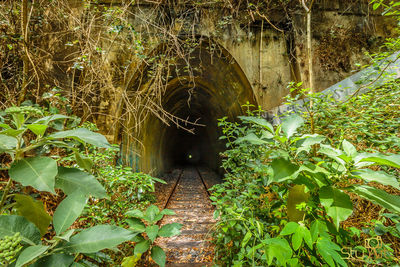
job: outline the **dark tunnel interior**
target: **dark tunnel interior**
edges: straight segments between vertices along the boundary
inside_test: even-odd
[[[194,165],[205,166],[216,171],[220,163],[219,153],[223,150],[224,144],[219,139],[221,132],[217,125],[218,123],[218,118],[222,117],[223,113],[217,105],[213,105],[213,97],[206,90],[197,87],[189,91],[185,89],[178,90],[170,102],[166,103],[165,108],[175,116],[185,120],[180,122],[180,126],[174,125],[168,126],[164,125],[165,135],[164,139],[169,141],[163,144],[162,148],[165,160],[167,159],[169,167],[175,166]]]
[[[253,89],[242,70],[231,55],[221,48],[219,55],[210,53],[208,44],[203,45],[192,52],[190,66],[196,66],[193,76],[176,73],[169,79],[163,96],[161,105],[166,114],[154,114],[145,120],[139,134],[133,139],[126,138],[124,147],[125,155],[129,162],[135,169],[157,175],[169,170],[177,165],[195,164],[203,166],[215,171],[220,172],[221,159],[219,154],[225,149],[225,144],[219,140],[222,131],[218,126],[218,119],[225,117],[232,121],[245,112],[242,105],[248,103],[256,105],[256,100],[253,93]],[[181,70],[187,66],[185,62],[180,62],[174,67]],[[127,129],[131,127],[128,120]]]

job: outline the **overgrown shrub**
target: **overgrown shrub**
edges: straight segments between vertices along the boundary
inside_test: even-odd
[[[68,116],[57,114],[44,116],[44,110],[34,106],[10,107],[1,112],[0,151],[3,160],[1,168],[6,172],[6,185],[1,188],[0,195],[0,261],[3,266],[52,266],[56,263],[61,266],[93,266],[94,263],[99,264],[113,265],[122,261],[123,255],[117,260],[100,251],[113,248],[126,241],[137,241],[136,235],[142,232],[135,229],[129,231],[125,218],[126,211],[138,208],[143,209],[149,205],[152,199],[150,193],[154,191],[154,183],[163,181],[145,174],[133,172],[131,168],[119,166],[115,167],[114,160],[118,148],[111,147],[104,136],[90,130],[97,130],[95,125],[86,123],[81,127],[76,127],[76,120]],[[36,198],[57,196],[63,200],[55,205],[53,210],[46,209],[44,203]],[[163,266],[162,250],[155,248],[157,252],[157,263]],[[125,256],[131,255],[134,251],[128,247]],[[179,229],[174,229],[173,234],[179,234]],[[160,211],[167,215],[172,212]],[[71,126],[70,130],[64,126]]]
[[[400,197],[379,189],[380,185],[390,186],[396,190],[400,189],[397,177],[385,171],[377,170],[375,166],[391,168],[400,168],[400,156],[396,154],[358,152],[351,143],[344,139],[336,146],[327,137],[317,134],[302,134],[298,131],[305,121],[300,115],[292,115],[285,118],[281,124],[275,127],[259,116],[240,116],[241,123],[228,122],[225,117],[219,121],[223,129],[223,139],[227,140],[228,149],[224,154],[223,166],[227,172],[224,183],[214,187],[212,199],[217,207],[216,216],[220,215],[215,234],[217,259],[222,265],[243,266],[265,266],[269,265],[290,266],[319,265],[323,263],[332,266],[346,266],[349,261],[354,260],[353,255],[346,258],[342,247],[347,247],[355,251],[360,248],[354,232],[343,227],[342,223],[353,214],[353,204],[348,194],[353,194],[371,201],[394,213],[400,213]],[[390,264],[395,260],[389,246],[379,247],[378,257],[365,253],[362,261],[372,260],[375,264],[379,263]]]
[[[71,265],[78,254],[93,253],[106,248],[111,248],[134,237],[136,233],[123,228],[111,225],[98,225],[85,229],[68,229],[82,212],[89,198],[107,198],[106,191],[94,176],[77,168],[58,166],[57,161],[52,158],[48,149],[57,148],[75,152],[76,162],[85,170],[90,161],[80,155],[80,145],[88,143],[94,146],[106,148],[110,146],[103,135],[81,128],[66,130],[57,130],[57,121],[63,121],[62,126],[69,117],[62,115],[43,116],[42,110],[29,106],[22,107],[11,107],[5,110],[1,118],[0,147],[0,152],[6,154],[11,158],[10,163],[2,167],[8,172],[9,178],[7,184],[2,192],[0,204],[0,238],[18,235],[21,237],[16,246],[11,246],[19,251],[9,252],[1,258],[2,264],[6,266],[14,262],[16,266],[24,266],[31,263],[35,266],[42,266],[56,262],[65,266]],[[46,211],[42,202],[36,200],[22,190],[18,193],[10,194],[10,190],[13,189],[14,183],[18,183],[24,187],[31,187],[41,192],[45,191],[55,195],[58,189],[68,196],[56,207],[52,218]],[[47,233],[51,221],[56,235],[50,240],[40,238]]]

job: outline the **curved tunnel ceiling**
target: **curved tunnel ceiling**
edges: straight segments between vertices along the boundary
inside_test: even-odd
[[[217,170],[220,164],[219,153],[226,147],[218,139],[221,133],[217,125],[218,119],[226,116],[233,120],[239,115],[243,114],[242,105],[248,102],[256,105],[251,86],[239,66],[225,49],[219,56],[209,54],[207,42],[203,44],[191,53],[190,65],[195,69],[194,77],[174,75],[169,81],[162,103],[164,110],[177,117],[201,124],[205,126],[181,125],[187,128],[193,128],[194,133],[190,133],[182,128],[172,124],[168,126],[155,116],[151,116],[145,121],[142,134],[136,138],[143,144],[139,161],[139,170],[147,172],[151,171],[157,175],[173,166],[188,163],[205,165],[212,169]],[[175,67],[175,72],[180,74],[187,64],[179,60]]]

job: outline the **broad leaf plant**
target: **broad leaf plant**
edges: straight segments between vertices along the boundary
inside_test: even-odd
[[[349,194],[353,194],[370,201],[395,214],[400,214],[400,197],[388,193],[381,189],[382,185],[400,189],[398,177],[386,171],[392,168],[400,168],[400,156],[392,153],[372,153],[360,152],[349,142],[344,140],[336,147],[332,145],[327,137],[316,134],[300,134],[299,130],[304,124],[303,118],[295,114],[285,117],[281,124],[274,126],[260,116],[249,115],[239,117],[241,122],[228,122],[225,117],[219,121],[224,135],[220,138],[226,141],[228,149],[224,154],[223,166],[227,172],[224,183],[213,188],[212,200],[217,207],[215,216],[220,218],[215,235],[217,258],[223,263],[234,266],[253,265],[301,266],[326,264],[330,266],[348,266],[341,252],[341,244],[351,243],[351,234],[340,224],[353,214],[354,206]]]
[[[0,118],[0,154],[9,158],[8,163],[2,166],[2,170],[7,172],[9,177],[4,188],[0,193],[0,239],[1,245],[8,246],[5,241],[17,238],[17,244],[10,242],[7,253],[0,254],[0,259],[2,266],[12,265],[17,267],[24,266],[72,266],[81,266],[75,260],[78,254],[93,253],[108,248],[112,248],[135,237],[137,233],[133,231],[112,225],[98,225],[85,229],[70,229],[70,227],[80,215],[89,198],[107,198],[106,191],[93,175],[81,169],[87,169],[91,164],[90,160],[80,153],[80,148],[88,144],[102,148],[109,148],[109,144],[104,136],[84,128],[77,128],[63,131],[63,127],[71,117],[58,114],[44,117],[40,109],[29,106],[11,107],[5,110]],[[66,196],[57,207],[52,217],[47,213],[42,202],[36,200],[29,195],[15,192],[24,192],[23,187],[31,187],[41,192],[48,192],[52,194],[63,192]],[[51,148],[63,149],[75,153],[76,161],[81,168],[75,168],[59,166],[58,162],[49,154]],[[50,240],[43,237],[48,231],[51,223],[56,235]],[[21,190],[12,190],[17,186]]]

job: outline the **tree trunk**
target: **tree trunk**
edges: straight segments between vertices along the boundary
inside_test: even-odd
[[[309,6],[306,5],[305,0],[301,0],[302,2],[303,8],[305,9],[306,13],[306,17],[307,25],[306,29],[307,47],[308,70],[309,74],[308,77],[308,85],[311,91],[311,92],[315,92],[314,83],[313,64],[312,45],[312,41],[311,20],[311,11],[314,0],[312,0]]]
[[[27,80],[29,69],[28,49],[27,45],[29,41],[28,38],[29,38],[28,31],[28,0],[22,0],[21,11],[21,34],[23,38],[23,44],[22,44],[24,52],[24,55],[22,56],[23,64],[22,80],[21,91],[17,102],[19,106],[23,101],[24,101],[27,90],[28,83]]]
[[[311,23],[311,8],[308,13],[307,11],[307,55],[308,59],[309,79],[309,85],[311,92],[315,92],[314,84],[314,80],[313,75],[314,77],[313,70],[313,61],[312,46],[312,42]]]
[[[309,6],[306,5],[305,0],[301,0],[304,8],[306,12],[307,28],[306,26],[307,43],[307,47],[308,69],[308,86],[310,90],[311,93],[315,93],[314,83],[313,64],[312,43],[311,19],[311,14],[312,6],[315,0],[311,0],[311,2]],[[311,97],[310,102],[309,112],[310,118],[310,125],[311,131],[314,135],[315,129],[314,125],[313,106],[313,101]]]

